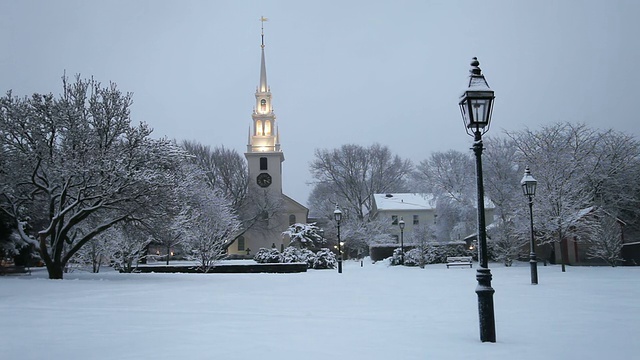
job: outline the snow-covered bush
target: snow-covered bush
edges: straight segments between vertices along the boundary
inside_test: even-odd
[[[285,263],[295,263],[293,262],[301,263],[306,263],[308,268],[312,268],[316,257],[315,253],[305,248],[300,249],[292,246],[285,248],[282,254],[284,264]]]
[[[261,248],[255,253],[254,260],[259,263],[279,263],[283,262],[283,255],[275,248],[268,249],[266,248]]]
[[[291,263],[298,262],[299,254],[299,249],[292,246],[288,246],[290,247],[285,248],[283,252],[282,253],[282,262],[285,263]]]
[[[396,248],[395,250],[394,248],[393,254],[390,258],[390,265],[392,266],[401,265],[402,263],[402,252],[400,248]]]
[[[332,269],[336,267],[336,258],[334,253],[327,248],[323,248],[316,253],[316,257],[313,263],[313,269]]]
[[[424,255],[420,249],[415,248],[410,250],[405,253],[404,265],[407,266],[419,266],[422,264],[426,263]]]
[[[300,249],[298,262],[304,262],[306,263],[308,268],[313,268],[315,262],[317,257],[316,253],[313,252],[307,249]]]

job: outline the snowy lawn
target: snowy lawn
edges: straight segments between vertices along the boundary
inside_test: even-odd
[[[640,267],[570,267],[562,274],[559,266],[539,266],[540,285],[531,286],[528,263],[519,263],[510,268],[491,263],[495,298],[497,343],[480,343],[479,338],[475,270],[459,268],[446,269],[446,265],[430,265],[426,269],[390,267],[383,263],[361,265],[348,261],[342,275],[333,270],[318,270],[295,274],[120,274],[113,272],[94,274],[73,272],[61,281],[47,280],[43,269],[36,269],[31,276],[0,276],[0,359],[383,359],[387,360],[430,359],[627,359],[640,355]]]

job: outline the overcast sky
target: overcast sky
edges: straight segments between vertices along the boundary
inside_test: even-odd
[[[121,90],[135,93],[131,119],[151,124],[155,137],[196,140],[213,147],[223,145],[244,154],[259,77],[260,53],[260,16],[270,18],[265,27],[267,73],[284,152],[284,193],[305,204],[311,189],[309,166],[316,148],[336,148],[346,143],[387,145],[396,154],[418,163],[435,151],[470,151],[471,139],[465,132],[456,102],[467,80],[470,59],[475,56],[497,97],[490,135],[563,121],[584,122],[596,128],[611,128],[639,137],[640,87],[640,0],[568,1],[398,1],[237,1],[0,1],[0,92],[12,89],[17,96],[36,92],[60,94],[62,73],[116,82]]]

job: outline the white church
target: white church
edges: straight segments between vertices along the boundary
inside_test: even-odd
[[[256,101],[252,116],[252,124],[249,131],[247,149],[245,156],[247,160],[249,181],[249,193],[258,192],[258,198],[269,198],[279,203],[279,210],[275,215],[268,218],[268,226],[263,226],[251,228],[241,236],[228,249],[228,255],[236,255],[251,256],[261,248],[276,248],[282,250],[289,245],[289,238],[281,235],[292,223],[306,223],[309,209],[284,194],[282,190],[283,181],[282,168],[285,157],[281,148],[278,127],[272,105],[272,96],[267,81],[265,57],[264,32],[262,30],[260,77],[258,87],[255,94]]]

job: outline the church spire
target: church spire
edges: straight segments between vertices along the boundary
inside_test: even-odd
[[[253,132],[249,140],[247,147],[247,152],[280,152],[279,136],[277,133],[276,117],[272,105],[271,93],[267,84],[266,71],[264,35],[264,23],[268,19],[261,16],[261,55],[260,82],[256,90],[256,104],[252,115],[253,123]]]
[[[264,47],[265,49],[264,38],[264,22],[268,20],[266,17],[262,16],[260,19],[261,23],[261,62],[260,77],[259,92],[268,92],[269,90],[267,84],[266,69],[265,56]]]

